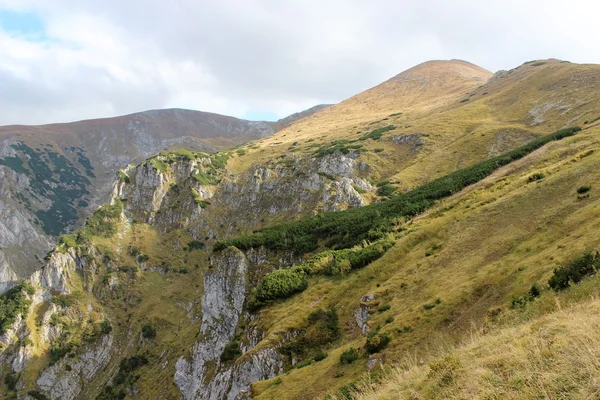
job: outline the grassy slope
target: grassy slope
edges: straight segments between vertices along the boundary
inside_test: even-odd
[[[366,268],[341,279],[317,279],[301,294],[262,311],[261,318],[272,332],[297,324],[300,318],[316,308],[331,305],[337,306],[346,334],[343,341],[329,349],[330,356],[320,363],[291,372],[274,385],[274,380],[253,385],[260,398],[302,398],[319,395],[358,376],[364,371],[366,359],[349,366],[341,366],[338,361],[340,352],[349,346],[360,346],[365,342],[353,327],[354,312],[362,295],[372,292],[391,305],[391,310],[372,315],[372,323],[391,333],[393,342],[381,357],[388,362],[400,362],[408,353],[425,360],[436,354],[435,349],[440,342],[459,343],[475,327],[485,326],[490,309],[508,306],[511,298],[525,293],[534,282],[544,286],[555,267],[588,249],[600,248],[600,240],[592,232],[598,228],[600,211],[597,192],[593,192],[589,198],[578,201],[576,188],[586,183],[600,188],[600,176],[596,168],[600,160],[600,128],[585,130],[579,136],[550,144],[529,156],[502,169],[482,182],[441,203],[438,207],[413,222],[412,232],[406,235],[382,258]],[[547,177],[540,182],[528,183],[528,176],[541,170]],[[434,302],[438,297],[442,302],[429,311],[422,306]],[[397,333],[404,325],[412,328],[411,333]],[[426,256],[426,251],[439,246],[430,257]],[[385,325],[387,316],[394,316],[394,322]]]
[[[390,310],[372,315],[372,324],[392,333],[392,343],[379,357],[389,363],[401,362],[409,354],[426,361],[439,356],[438,344],[459,344],[476,327],[488,326],[488,310],[509,304],[511,297],[525,293],[533,282],[545,283],[554,267],[587,249],[600,248],[600,240],[589,234],[597,229],[598,206],[600,128],[591,128],[572,138],[550,144],[535,153],[500,170],[486,180],[439,204],[434,210],[412,222],[411,228],[384,257],[366,268],[342,278],[313,277],[306,292],[260,310],[260,323],[274,341],[279,332],[302,326],[309,312],[332,305],[338,307],[344,339],[327,349],[329,356],[319,363],[253,386],[258,398],[305,398],[319,395],[362,376],[367,359],[341,367],[338,356],[345,348],[363,346],[364,340],[356,329],[353,316],[362,295],[376,293],[381,304],[391,304]],[[437,103],[434,112],[424,106],[439,94],[436,90],[421,100],[410,98],[416,106],[410,108],[401,95],[395,96],[391,83],[358,96],[297,123],[271,138],[247,147],[248,155],[235,157],[230,166],[234,172],[284,153],[294,141],[301,141],[299,154],[311,154],[310,144],[341,138],[357,138],[371,128],[393,124],[401,128],[392,133],[430,132],[418,154],[408,147],[395,145],[387,140],[364,142],[369,149],[384,147],[384,153],[369,152],[361,156],[374,166],[374,176],[392,177],[408,187],[516,146],[531,135],[547,134],[573,120],[572,125],[594,119],[594,109],[600,114],[600,99],[591,97],[599,67],[565,64],[555,61],[539,67],[523,66],[502,81],[485,84],[469,82],[452,90]],[[126,248],[131,242],[145,254],[170,263],[173,268],[187,267],[190,274],[142,272],[129,281],[124,273],[116,273],[128,288],[94,306],[101,307],[113,323],[123,357],[141,353],[150,355],[151,363],[139,370],[141,377],[138,383],[141,398],[178,398],[179,394],[172,381],[175,360],[191,348],[199,325],[190,323],[178,302],[199,301],[207,254],[203,251],[192,252],[174,251],[179,238],[184,244],[191,239],[180,231],[159,237],[150,227],[135,224],[129,233],[113,240],[97,242],[108,247],[117,255],[114,266],[134,264]],[[529,111],[536,102],[543,104],[557,93],[570,101],[582,101],[582,105],[572,111],[549,109],[545,122],[533,126]],[[154,341],[139,341],[140,326],[150,321],[159,331]],[[586,183],[594,186],[589,199],[577,200],[576,188]],[[527,183],[528,175],[542,170],[547,177],[539,183]],[[516,133],[497,141],[497,131],[512,128]],[[422,306],[439,298],[442,302],[426,312]],[[106,371],[115,371],[121,358],[115,357]],[[560,90],[548,91],[549,82],[558,82]],[[41,368],[45,362],[44,355],[33,363]],[[407,325],[413,329],[408,333],[396,332]],[[468,102],[460,103],[469,93],[475,93]],[[403,115],[388,116],[403,110]],[[384,323],[392,315],[394,322]]]
[[[381,141],[369,140],[361,143],[370,151],[360,157],[373,167],[373,175],[379,178],[390,178],[404,188],[410,187],[518,146],[533,137],[543,135],[567,126],[580,125],[600,115],[600,99],[596,94],[596,87],[600,81],[600,66],[574,64],[548,59],[544,65],[525,64],[485,83],[491,74],[471,64],[456,61],[428,62],[415,67],[382,84],[298,122],[270,137],[246,146],[247,154],[236,159],[230,166],[237,171],[293,151],[297,154],[310,155],[316,148],[311,145],[328,143],[334,140],[355,139],[375,128],[393,125],[397,128],[387,134]],[[413,151],[412,146],[394,144],[387,138],[391,135],[425,133],[418,151]],[[374,148],[383,148],[384,152],[374,153]]]
[[[410,399],[509,399],[554,398],[585,399],[596,398],[600,389],[596,378],[600,375],[600,353],[600,303],[597,299],[599,281],[595,277],[587,289],[587,296],[580,304],[570,305],[529,321],[488,334],[475,333],[457,348],[442,353],[438,359],[427,365],[421,365],[415,360],[408,360],[400,367],[387,370],[380,385],[366,384],[360,385],[354,396],[357,400]]]

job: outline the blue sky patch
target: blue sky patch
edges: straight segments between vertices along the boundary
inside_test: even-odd
[[[24,37],[30,40],[41,40],[45,39],[45,28],[43,20],[37,13],[31,12],[18,12],[6,9],[0,9],[0,28],[6,32],[12,35]]]
[[[279,118],[275,113],[266,111],[249,111],[244,114],[242,118],[247,120],[256,121],[277,121]]]

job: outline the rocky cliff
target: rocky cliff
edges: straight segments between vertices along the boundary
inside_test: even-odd
[[[297,117],[275,122],[263,122],[247,121],[220,115],[187,110],[174,109],[148,111],[121,117],[41,126],[14,126],[0,127],[0,225],[0,293],[41,266],[41,259],[52,246],[57,236],[77,228],[91,211],[107,201],[115,171],[166,149],[176,147],[211,152],[268,136],[295,121]],[[317,108],[305,114],[311,115]]]

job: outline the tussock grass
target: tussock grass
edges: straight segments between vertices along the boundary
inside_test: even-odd
[[[426,364],[418,360],[406,358],[403,365],[385,369],[383,383],[377,385],[368,379],[359,384],[352,398],[358,400],[413,399],[512,399],[555,398],[584,399],[597,398],[600,391],[600,300],[594,298],[579,304],[550,314],[526,323],[504,329],[489,335],[478,333],[469,336],[468,341],[457,347],[451,352]],[[333,400],[347,399],[339,394],[328,397]]]

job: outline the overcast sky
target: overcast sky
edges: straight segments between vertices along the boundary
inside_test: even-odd
[[[465,59],[492,71],[512,68],[528,60],[553,57],[581,63],[599,63],[600,7],[596,1],[564,0],[483,1],[479,0],[428,1],[386,0],[213,0],[0,0],[0,124],[33,124],[112,116],[150,109],[178,107],[209,111],[251,119],[276,119],[319,103],[337,102],[375,85],[418,63],[432,59]]]

